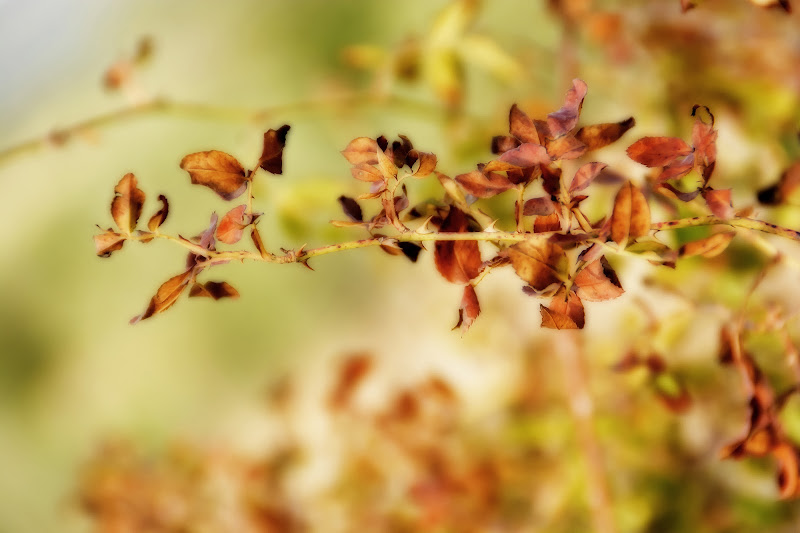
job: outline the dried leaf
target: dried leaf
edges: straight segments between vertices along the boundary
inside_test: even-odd
[[[355,199],[343,195],[338,198],[338,200],[346,216],[351,220],[357,222],[363,222],[363,215],[361,207]]]
[[[416,262],[420,253],[424,248],[419,244],[411,242],[399,242],[398,245],[400,249],[407,258],[412,262]]]
[[[453,329],[461,328],[461,333],[464,334],[471,326],[480,313],[480,307],[476,292],[472,284],[467,284],[464,288],[463,296],[460,304],[458,321]]]
[[[265,258],[269,255],[264,245],[258,229],[254,226],[251,231],[251,238],[257,250],[260,254],[262,258]]]
[[[111,253],[122,248],[127,236],[114,232],[110,229],[102,233],[93,237],[96,249],[96,254],[101,257],[109,257]]]
[[[619,246],[624,246],[630,238],[637,238],[648,234],[650,229],[650,210],[646,199],[639,188],[629,182],[621,188],[616,197],[611,219],[611,237]]]
[[[561,247],[544,239],[537,239],[519,243],[509,248],[505,252],[511,261],[513,267],[519,277],[537,290],[542,291],[550,285],[561,282],[566,276],[568,265],[566,254]]]
[[[488,198],[513,188],[514,184],[505,176],[496,172],[481,172],[479,169],[474,171],[456,176],[455,179],[467,193],[478,198]]]
[[[385,152],[378,147],[376,151],[376,155],[378,162],[379,168],[384,178],[388,179],[397,177],[398,169],[390,157],[387,156]]]
[[[194,274],[194,269],[190,268],[184,272],[171,278],[161,285],[151,300],[145,312],[138,316],[134,317],[130,322],[133,323],[146,319],[154,315],[165,311],[175,303],[187,286]]]
[[[351,174],[356,179],[367,182],[381,182],[385,180],[383,173],[375,167],[366,163],[359,163],[352,167],[351,168]]]
[[[575,329],[580,329],[576,323],[571,318],[565,314],[551,309],[541,304],[540,303],[541,325],[544,328],[560,330]]]
[[[700,255],[707,258],[711,258],[721,254],[726,249],[736,233],[733,231],[729,232],[717,233],[709,237],[683,245],[680,250],[681,257],[687,257]]]
[[[378,164],[377,151],[379,148],[377,140],[365,137],[360,137],[351,141],[344,150],[341,151],[342,155],[353,165],[365,164],[366,165],[373,165]]]
[[[583,190],[598,176],[601,171],[607,167],[606,163],[592,162],[580,167],[576,173],[570,185],[569,190],[570,194]]]
[[[633,116],[627,119],[617,123],[606,123],[587,126],[580,128],[575,135],[576,139],[585,145],[588,151],[596,150],[604,147],[616,141],[636,124]]]
[[[604,256],[601,257],[587,264],[574,278],[574,283],[578,288],[578,294],[584,299],[590,301],[602,301],[612,299],[617,297],[625,293],[615,272]]]
[[[437,270],[441,273],[444,278],[453,283],[467,283],[479,274],[482,262],[477,241],[436,241],[434,251],[434,259]],[[468,231],[469,220],[465,214],[455,206],[452,206],[440,229],[441,232],[455,232],[459,233]]]
[[[548,154],[552,160],[570,160],[575,159],[583,155],[587,150],[586,146],[578,140],[573,135],[566,135],[557,139],[547,142],[547,150]]]
[[[716,146],[717,132],[713,127],[713,115],[711,115],[711,123],[707,124],[698,118],[693,125],[692,138],[696,166],[704,180],[704,184],[708,182],[715,166],[716,156]],[[695,106],[694,114],[699,106]]]
[[[523,215],[528,216],[547,216],[553,214],[555,211],[555,204],[551,198],[542,196],[530,199],[525,202],[523,206]]]
[[[189,173],[192,183],[207,186],[225,200],[232,200],[239,196],[246,190],[247,180],[244,169],[235,157],[220,151],[213,150],[190,154],[184,157],[179,166]]]
[[[290,129],[290,125],[282,125],[278,130],[270,129],[264,133],[262,156],[259,159],[259,167],[273,174],[282,174],[282,158],[287,136]]]
[[[163,195],[159,195],[158,199],[162,202],[162,207],[152,216],[148,222],[148,227],[151,232],[155,232],[163,223],[166,219],[168,215],[169,211],[169,206],[167,198]]]
[[[628,147],[627,153],[630,158],[639,163],[649,167],[662,167],[667,165],[678,157],[682,157],[688,155],[692,152],[692,148],[684,141],[678,138],[664,137],[644,137]]]
[[[516,167],[526,168],[536,165],[544,165],[549,164],[551,160],[546,149],[541,145],[533,143],[524,143],[517,147],[502,154],[497,161],[507,163]],[[486,166],[485,171],[494,170],[494,168],[490,168],[491,162]],[[498,168],[497,170],[507,170],[504,168]]]
[[[509,136],[496,136],[492,138],[491,146],[491,150],[493,154],[501,154],[509,150],[513,149],[517,147],[521,144],[520,141],[513,137]]]
[[[569,317],[576,325],[578,329],[583,329],[585,322],[585,316],[584,307],[580,297],[573,291],[567,292],[563,286],[553,297],[547,310]]]
[[[564,105],[558,111],[548,114],[547,125],[552,138],[557,138],[565,134],[571,130],[577,125],[582,105],[588,89],[586,83],[579,79],[572,80],[572,87],[567,91]]]
[[[555,232],[561,230],[561,220],[557,211],[545,216],[538,216],[534,221],[533,229],[535,233]]]
[[[517,104],[513,104],[509,113],[509,131],[511,135],[523,143],[527,143],[542,144],[543,139],[540,139],[536,128],[533,121],[528,115],[518,108]],[[507,148],[504,152],[511,148]]]
[[[419,166],[413,174],[414,177],[421,178],[430,175],[435,170],[437,163],[437,158],[435,154],[413,150],[414,154],[419,162]]]
[[[731,189],[719,190],[707,189],[702,192],[702,195],[705,200],[707,205],[714,216],[723,220],[731,219],[734,215],[731,197]]]
[[[247,206],[243,204],[232,209],[222,217],[216,231],[216,236],[219,241],[228,244],[234,244],[240,240],[243,234],[243,230],[251,221],[251,216],[245,213]]]
[[[128,234],[134,231],[139,219],[145,199],[145,193],[137,188],[137,181],[133,173],[127,173],[119,182],[115,188],[115,196],[112,201],[111,206],[111,214],[116,224],[123,233]]]
[[[220,282],[210,281],[203,284],[195,283],[190,290],[189,297],[210,297],[216,300],[223,298],[239,298],[240,294],[236,289],[226,282]]]

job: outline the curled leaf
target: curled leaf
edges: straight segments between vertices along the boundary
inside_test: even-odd
[[[169,211],[169,204],[167,198],[163,195],[159,195],[158,199],[162,202],[162,207],[152,216],[148,222],[148,228],[151,232],[155,232],[163,223],[166,219],[168,215]]]
[[[583,102],[588,90],[586,83],[583,80],[577,79],[572,80],[572,86],[566,93],[564,105],[558,111],[548,114],[547,121],[547,125],[552,138],[557,138],[565,134],[574,128],[578,121]]]
[[[190,154],[184,157],[179,166],[188,172],[192,183],[207,186],[225,200],[231,200],[241,195],[246,189],[247,180],[244,169],[236,158],[224,152],[213,150]]]
[[[627,119],[617,123],[605,123],[582,127],[575,134],[576,139],[585,145],[588,151],[596,150],[604,147],[616,141],[636,124],[633,116]]]
[[[216,230],[216,236],[219,241],[228,244],[234,244],[240,240],[243,234],[243,230],[251,221],[251,217],[245,213],[247,206],[243,204],[232,209],[222,217]]]
[[[122,232],[129,234],[135,230],[145,199],[145,193],[137,188],[137,181],[133,173],[127,173],[119,182],[115,188],[115,196],[112,201],[111,206],[111,213],[114,220],[117,225]]]
[[[437,163],[437,159],[436,155],[432,153],[422,152],[412,150],[417,158],[419,163],[417,170],[413,174],[414,177],[421,178],[430,175],[435,170]]]
[[[264,133],[262,156],[259,159],[259,167],[273,174],[282,174],[282,158],[283,152],[286,142],[287,135],[290,129],[290,125],[284,125],[276,130],[270,129]]]
[[[469,284],[464,287],[464,291],[460,305],[458,322],[453,329],[460,328],[462,334],[466,332],[480,313],[480,307],[476,292],[473,285]]]
[[[167,310],[176,302],[189,283],[193,276],[194,271],[191,267],[184,272],[173,277],[162,284],[152,298],[145,312],[133,318],[130,323],[135,323]]]
[[[114,232],[110,229],[102,233],[93,237],[97,255],[101,257],[109,257],[111,253],[122,248],[127,236]]]
[[[732,231],[728,232],[717,233],[709,237],[688,243],[682,246],[679,253],[683,257],[687,257],[700,255],[707,258],[711,258],[721,254],[728,246],[736,233]]]

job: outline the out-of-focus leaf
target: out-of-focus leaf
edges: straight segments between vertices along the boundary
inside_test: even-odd
[[[547,125],[552,138],[557,138],[572,130],[577,124],[583,102],[588,90],[586,83],[583,80],[577,79],[572,80],[572,86],[566,93],[564,105],[558,111],[548,114],[547,121]]]
[[[587,151],[597,150],[615,142],[625,134],[630,129],[635,125],[635,121],[633,117],[627,119],[617,123],[605,123],[581,127],[575,134],[576,139],[586,146]]]
[[[187,155],[181,160],[180,167],[188,172],[193,184],[199,184],[210,188],[225,200],[232,200],[239,196],[246,190],[247,182],[244,168],[234,157],[221,151],[211,150]]]
[[[167,198],[163,195],[159,195],[158,199],[162,202],[162,207],[152,216],[148,222],[148,228],[151,232],[155,232],[163,223],[166,219],[168,215],[169,211],[169,204]]]
[[[479,275],[482,262],[477,241],[436,241],[434,249],[434,260],[437,269],[444,278],[453,283],[466,283]],[[469,220],[465,214],[455,206],[452,206],[440,229],[441,232],[455,232],[459,233],[468,231]]]
[[[559,283],[565,278],[568,265],[566,254],[561,247],[544,239],[537,239],[516,244],[507,249],[506,253],[510,259],[513,267],[519,277],[537,290],[543,290],[553,283]]]
[[[578,287],[578,294],[584,299],[590,301],[602,301],[615,298],[625,293],[615,272],[604,256],[599,259],[593,261],[585,266],[576,276],[573,283]]]
[[[692,400],[691,396],[683,383],[678,380],[675,376],[665,372],[661,372],[656,375],[653,381],[654,390],[661,403],[671,411],[675,413],[684,413],[692,406]]]
[[[615,199],[611,220],[611,237],[619,246],[624,246],[630,238],[637,238],[648,234],[650,229],[650,210],[646,199],[639,188],[629,182],[620,189]]]
[[[791,165],[787,170],[783,172],[776,184],[760,190],[757,195],[759,202],[764,205],[779,205],[785,203],[789,198],[800,186],[800,160]]]
[[[129,234],[134,231],[139,219],[145,199],[145,193],[137,188],[137,181],[133,173],[127,173],[119,182],[115,188],[115,196],[112,201],[111,206],[111,213],[114,220],[117,225],[122,232]]]
[[[502,49],[495,41],[486,36],[475,34],[468,34],[461,39],[459,45],[459,51],[466,60],[485,69],[501,81],[506,82],[512,81],[520,76],[522,69],[519,63]]]
[[[700,255],[707,258],[712,258],[722,253],[728,246],[736,233],[733,231],[727,232],[717,233],[709,237],[683,245],[680,250],[680,256],[687,257]]]
[[[290,125],[284,125],[276,130],[270,129],[264,133],[262,156],[259,159],[259,166],[264,170],[273,174],[282,174],[282,158],[287,136],[290,129]]]
[[[359,353],[349,357],[344,361],[339,369],[336,382],[333,387],[329,400],[329,405],[334,409],[341,409],[347,406],[360,385],[372,369],[373,365],[373,359],[369,354]]]

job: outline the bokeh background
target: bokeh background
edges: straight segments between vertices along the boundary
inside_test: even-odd
[[[114,183],[134,171],[153,211],[158,193],[172,201],[164,231],[192,235],[204,229],[210,212],[228,209],[211,191],[192,186],[177,164],[186,153],[218,148],[249,164],[257,158],[264,129],[291,123],[283,177],[260,176],[255,191],[263,235],[272,249],[361,238],[354,230],[330,228],[327,221],[341,217],[336,197],[363,193],[339,152],[353,137],[406,134],[420,149],[437,153],[441,171],[455,176],[490,158],[489,138],[505,133],[508,107],[515,102],[537,118],[558,108],[572,76],[579,75],[589,86],[581,123],[611,122],[635,115],[637,127],[598,156],[631,180],[643,180],[646,170],[625,158],[624,147],[643,135],[689,136],[692,104],[709,105],[720,128],[717,187],[734,187],[735,206],[755,205],[755,191],[773,182],[800,153],[800,18],[735,0],[707,2],[683,15],[678,1],[416,1],[326,0],[208,2],[0,1],[0,302],[0,532],[91,531],[99,526],[81,511],[89,461],[100,456],[101,467],[161,472],[147,481],[121,481],[122,492],[155,491],[160,479],[190,479],[169,470],[182,460],[227,471],[229,456],[249,466],[290,443],[299,454],[280,493],[312,531],[450,531],[468,530],[437,517],[449,508],[472,509],[472,524],[498,531],[590,531],[593,505],[579,423],[570,413],[569,363],[556,352],[575,349],[539,327],[538,307],[508,271],[489,277],[480,286],[483,314],[464,337],[452,331],[461,291],[437,276],[428,252],[416,264],[369,249],[326,256],[313,263],[315,273],[296,265],[226,264],[211,277],[230,281],[243,295],[236,301],[181,300],[171,311],[131,327],[158,285],[181,269],[185,252],[161,242],[126,247],[106,260],[94,256],[95,223],[107,228]],[[745,430],[746,400],[734,373],[716,365],[717,327],[738,309],[765,259],[763,248],[739,238],[730,252],[710,265],[692,259],[663,274],[646,263],[617,262],[626,295],[588,308],[588,325],[578,350],[596,404],[591,434],[601,450],[615,531],[797,531],[798,504],[778,500],[770,461],[719,462],[718,450]],[[443,379],[458,400],[439,453],[458,464],[493,464],[495,499],[448,500],[442,484],[419,485],[438,470],[423,460],[392,471],[391,441],[407,439],[373,426],[374,414],[433,376]],[[636,345],[659,351],[695,397],[691,410],[676,415],[659,402],[645,374],[614,374],[610,366]],[[224,510],[177,531],[289,531],[288,522],[264,519],[257,528],[238,515],[234,475],[200,507]],[[342,416],[328,402],[343,357],[368,353],[373,366],[353,411]],[[771,270],[756,298],[795,312],[798,272],[788,263]],[[142,112],[83,128],[61,143],[59,130],[82,121],[155,99],[198,105]],[[103,81],[109,69],[132,57],[143,36],[152,41],[152,54],[115,90]],[[759,356],[785,382],[781,344],[765,338]],[[768,219],[798,228],[800,217],[793,206],[758,209]],[[791,402],[785,414],[787,429],[800,437],[800,410]],[[439,425],[417,421],[404,430],[438,436]],[[614,190],[597,191],[597,215],[609,206]],[[383,467],[349,468],[369,455]],[[274,387],[291,383],[291,403]],[[797,247],[767,240],[792,257]],[[177,502],[192,499],[168,482]],[[419,199],[437,192],[419,185]],[[124,459],[102,463],[103,452]],[[502,198],[492,208],[507,214]]]

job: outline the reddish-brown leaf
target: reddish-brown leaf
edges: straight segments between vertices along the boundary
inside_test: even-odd
[[[537,216],[534,221],[534,225],[533,227],[534,233],[541,233],[557,231],[561,231],[561,220],[557,212],[554,212],[545,216]]]
[[[513,149],[517,147],[521,144],[519,140],[511,136],[496,136],[492,138],[491,146],[491,150],[493,154],[501,154],[509,150]]]
[[[555,211],[555,204],[550,197],[543,196],[530,199],[525,202],[523,206],[523,215],[528,216],[547,216],[553,214]]]
[[[598,176],[601,171],[607,167],[606,163],[592,162],[580,167],[576,173],[570,185],[569,190],[570,194],[583,190]]]
[[[412,175],[417,178],[421,178],[429,175],[435,170],[437,163],[437,157],[434,153],[421,152],[414,150],[411,151],[414,152],[419,163],[417,170]]]
[[[648,234],[650,229],[650,210],[646,199],[639,188],[629,182],[621,188],[616,197],[611,219],[611,237],[619,246],[624,246],[630,238],[637,238]]]
[[[251,222],[251,217],[245,213],[247,206],[243,204],[232,209],[222,217],[216,231],[216,236],[219,241],[228,244],[234,244],[240,240],[243,233],[243,229]]]
[[[155,232],[163,223],[166,219],[168,215],[169,211],[169,204],[167,198],[163,195],[159,195],[158,199],[162,202],[162,207],[152,216],[148,222],[148,228],[151,232]]]
[[[564,104],[561,109],[548,115],[547,122],[548,127],[551,138],[557,138],[565,134],[574,128],[578,121],[582,105],[588,89],[586,83],[579,79],[572,80],[572,87],[567,91]]]
[[[505,176],[496,172],[481,172],[479,169],[474,171],[456,176],[455,179],[467,193],[479,198],[489,198],[510,189],[515,185]]]
[[[111,206],[111,214],[116,224],[123,233],[129,234],[135,230],[145,199],[145,193],[137,188],[137,181],[133,173],[127,173],[119,182],[115,188],[115,196],[112,201]]]
[[[374,165],[378,163],[377,154],[379,148],[377,140],[365,137],[359,137],[350,142],[345,149],[341,151],[342,155],[353,165],[363,164],[368,165]]]
[[[690,172],[694,168],[695,160],[695,154],[691,153],[683,157],[676,158],[666,166],[662,170],[657,177],[657,181],[662,182],[669,180],[677,179],[681,178]]]
[[[102,233],[93,237],[96,249],[96,254],[101,257],[109,257],[111,253],[122,248],[127,236],[114,232],[110,229]]]
[[[542,238],[534,240],[522,242],[508,248],[505,252],[511,261],[513,267],[519,277],[537,290],[543,290],[552,284],[561,282],[566,276],[568,265],[566,254],[561,247]]]
[[[273,174],[282,174],[282,158],[287,136],[290,129],[290,125],[284,125],[276,130],[270,129],[264,133],[262,156],[259,159],[259,166],[263,169]]]
[[[329,398],[329,403],[332,408],[341,409],[349,404],[358,387],[363,381],[371,370],[373,365],[373,361],[370,355],[360,353],[348,357],[343,363],[339,370],[336,382]]]
[[[520,110],[516,104],[513,104],[509,113],[509,131],[511,135],[523,143],[528,143],[541,144],[543,140],[539,138],[539,135],[532,119],[527,114]]]
[[[588,264],[578,273],[574,279],[574,283],[578,288],[578,294],[584,299],[590,301],[602,301],[612,299],[617,297],[624,293],[624,291],[615,272],[604,256],[599,259],[595,260]]]
[[[694,149],[695,162],[701,175],[704,179],[704,183],[708,182],[715,166],[716,156],[716,146],[717,132],[713,127],[713,114],[709,125],[698,118],[694,124],[692,134],[692,141]]]
[[[576,325],[578,329],[583,329],[585,322],[585,316],[584,307],[580,297],[573,290],[568,293],[563,286],[553,297],[548,308],[551,312],[555,312],[569,317]]]
[[[554,160],[570,160],[575,159],[583,155],[587,150],[586,146],[572,135],[565,135],[554,140],[548,141],[547,146],[548,155]]]
[[[251,231],[251,238],[256,248],[260,254],[262,258],[266,258],[269,255],[263,243],[260,233],[255,225],[254,226]]]
[[[728,246],[736,233],[732,231],[728,232],[717,233],[709,237],[683,245],[680,250],[681,257],[687,257],[699,255],[708,258],[714,257],[722,253]]]
[[[514,166],[524,168],[531,167],[535,165],[544,165],[549,164],[551,160],[546,149],[541,145],[533,143],[525,143],[517,147],[502,154],[498,159],[498,161],[507,163]],[[490,168],[491,162],[485,167],[485,171],[494,170]],[[503,167],[496,170],[505,170]]]
[[[628,146],[627,153],[630,158],[639,163],[649,167],[662,167],[667,165],[676,158],[685,156],[691,153],[692,149],[686,142],[679,138],[663,137],[645,137]]]
[[[221,282],[209,281],[204,284],[196,283],[190,289],[189,297],[210,297],[216,300],[223,298],[239,298],[240,294],[236,289],[226,282]]]
[[[706,202],[706,203],[713,215],[721,219],[726,220],[732,218],[734,214],[731,197],[731,189],[718,190],[709,189],[702,191],[702,195]]]
[[[560,330],[575,329],[580,329],[576,323],[571,318],[565,314],[551,309],[541,304],[540,303],[541,325],[544,328]]]
[[[144,313],[133,318],[130,323],[134,323],[148,318],[154,315],[165,311],[175,303],[185,289],[192,278],[195,270],[191,268],[184,272],[173,277],[168,280],[161,285],[153,297]]]
[[[479,274],[482,262],[477,241],[436,241],[434,249],[434,258],[436,267],[445,279],[453,283],[467,283]],[[440,227],[440,232],[455,232],[459,233],[468,232],[469,220],[465,214],[455,206],[451,206],[450,211]]]
[[[633,116],[627,119],[617,123],[605,123],[587,126],[580,128],[575,135],[576,139],[585,145],[588,151],[596,150],[604,147],[616,141],[636,124]]]
[[[190,154],[184,157],[179,166],[189,172],[192,184],[199,184],[210,188],[225,200],[232,200],[239,196],[246,190],[247,180],[244,169],[236,158],[224,152],[213,150]]]
[[[476,292],[473,285],[469,284],[464,287],[464,291],[460,305],[458,322],[453,329],[460,328],[462,334],[466,333],[480,313],[480,307]]]

